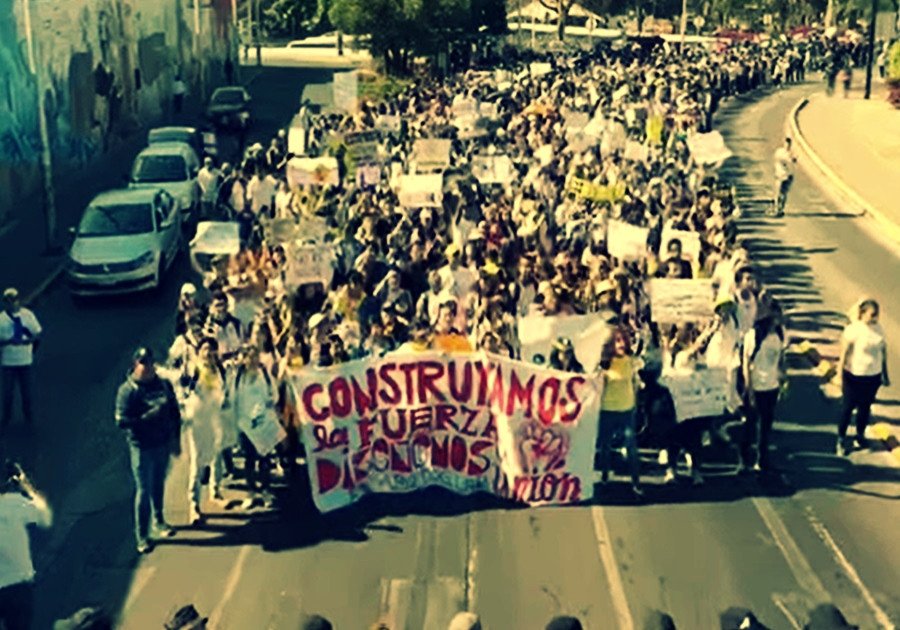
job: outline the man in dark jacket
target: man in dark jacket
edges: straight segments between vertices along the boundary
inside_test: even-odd
[[[156,373],[153,354],[149,349],[142,347],[135,352],[132,369],[126,380],[120,387],[117,394],[115,416],[117,425],[126,431],[136,489],[135,504],[135,529],[138,552],[143,554],[153,550],[150,538],[150,518],[152,509],[157,536],[170,537],[175,533],[165,522],[163,512],[165,482],[171,455],[180,455],[180,441],[181,419],[177,399],[172,385]]]

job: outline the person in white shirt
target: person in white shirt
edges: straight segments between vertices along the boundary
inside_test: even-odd
[[[211,218],[215,209],[215,204],[218,197],[221,180],[222,176],[220,172],[214,165],[212,158],[206,156],[203,166],[198,173],[197,179],[201,192],[202,217],[207,218]]]
[[[35,347],[39,344],[42,328],[33,312],[21,306],[18,291],[14,288],[7,288],[3,293],[2,302],[3,310],[0,314],[0,372],[2,372],[2,415],[0,415],[0,430],[9,425],[12,417],[14,395],[17,387],[21,397],[23,413],[27,424],[32,425],[34,420],[32,367]]]
[[[770,468],[769,452],[769,438],[775,417],[775,411],[780,392],[786,380],[784,336],[779,305],[771,302],[761,304],[754,327],[744,336],[742,361],[747,400],[747,415],[741,447],[741,473],[752,468],[758,472],[768,472]]]
[[[272,212],[278,182],[270,175],[257,171],[250,180],[247,186],[247,196],[251,210],[254,215],[259,216],[264,209],[268,212]]]
[[[784,144],[775,151],[774,156],[775,186],[775,200],[772,212],[774,216],[783,216],[789,190],[793,181],[793,166],[797,160],[793,153],[791,148],[792,144],[790,138],[785,138]]]
[[[841,339],[841,351],[838,363],[838,374],[841,378],[843,402],[841,415],[838,427],[837,454],[843,456],[846,452],[845,441],[852,414],[856,410],[856,442],[858,447],[862,448],[866,447],[865,431],[871,415],[871,406],[875,400],[880,385],[890,385],[887,368],[887,350],[885,334],[878,320],[880,312],[879,304],[874,300],[867,299],[860,303],[856,312],[857,320],[853,321],[844,329]]]
[[[31,555],[28,528],[32,524],[44,528],[49,528],[52,522],[52,513],[45,498],[35,490],[30,481],[17,464],[7,463],[0,479],[0,626],[10,630],[28,630],[32,626],[35,571]]]

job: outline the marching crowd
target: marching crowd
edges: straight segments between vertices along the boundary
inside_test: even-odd
[[[301,116],[305,155],[338,157],[340,181],[336,186],[289,186],[287,133],[249,149],[241,165],[216,167],[208,158],[200,174],[205,217],[239,222],[242,249],[235,255],[191,258],[203,282],[183,285],[173,325],[174,341],[165,357],[140,347],[116,401],[116,420],[128,435],[137,490],[135,527],[139,552],[150,552],[152,537],[174,535],[163,516],[163,490],[170,456],[181,454],[182,422],[188,427],[190,523],[203,523],[201,491],[207,485],[211,500],[222,501],[223,480],[236,474],[235,453],[244,455],[243,473],[251,493],[244,506],[266,505],[272,473],[294,476],[300,451],[299,422],[289,375],[308,366],[324,367],[368,356],[433,349],[452,352],[479,349],[568,371],[600,373],[604,380],[597,462],[606,483],[613,444],[623,438],[634,493],[641,494],[637,437],[662,451],[667,481],[675,481],[680,453],[687,453],[693,483],[702,483],[701,454],[705,437],[724,437],[723,422],[733,419],[744,424],[737,443],[741,471],[764,471],[770,467],[769,442],[777,402],[786,385],[784,312],[763,285],[736,231],[740,210],[729,187],[688,149],[692,136],[712,130],[713,116],[724,98],[803,79],[811,55],[801,44],[779,43],[764,48],[751,43],[719,50],[629,46],[576,55],[543,57],[538,64],[508,62],[502,72],[471,72],[443,81],[419,80],[386,103],[363,102],[356,113]],[[839,427],[839,455],[854,411],[860,446],[878,386],[887,382],[886,349],[876,301],[861,301],[845,334],[839,369],[844,378],[845,404]],[[558,338],[548,355],[523,356],[518,321],[528,314],[555,316],[597,313],[610,327],[598,365],[581,365],[572,339]],[[713,279],[716,313],[709,321],[659,322],[653,315],[647,285],[650,278]],[[728,376],[727,404],[721,417],[679,419],[661,376],[711,368],[724,369]],[[452,148],[440,204],[402,205],[393,184],[398,173],[421,171],[413,144],[424,138],[449,138]],[[334,259],[332,276],[323,283],[292,284],[290,251],[272,230],[277,221],[322,227]],[[627,260],[612,255],[606,229],[612,219],[649,230],[644,254]],[[10,336],[3,333],[4,371],[18,337],[40,335],[39,323],[21,319],[17,294],[4,295]],[[483,156],[509,156],[514,171],[501,184],[483,184],[470,172],[472,163]],[[493,104],[489,117],[462,133],[457,120],[468,102]],[[375,152],[360,160],[342,140],[364,132],[376,140]],[[267,445],[255,440],[249,428],[261,419],[274,417],[279,431]],[[672,229],[696,234],[700,248],[662,236]],[[603,197],[586,195],[578,181],[605,192]],[[582,115],[590,122],[582,128],[571,123]]]

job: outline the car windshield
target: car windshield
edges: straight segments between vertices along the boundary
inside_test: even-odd
[[[185,160],[180,155],[147,155],[138,157],[135,163],[132,176],[134,182],[144,183],[183,181],[187,179]]]
[[[223,91],[219,91],[214,94],[212,98],[212,103],[219,105],[233,105],[242,104],[244,100],[243,93],[239,90],[225,90]]]
[[[88,207],[81,221],[78,231],[78,236],[108,236],[141,234],[153,232],[152,209],[149,204],[136,204],[92,205]]]
[[[150,143],[181,142],[186,143],[191,143],[191,134],[180,131],[155,131],[150,133],[149,140]]]

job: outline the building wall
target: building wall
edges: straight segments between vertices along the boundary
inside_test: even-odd
[[[24,17],[24,3],[29,1],[37,70],[40,74],[55,170],[85,165],[96,159],[118,139],[164,117],[171,99],[171,88],[175,75],[180,72],[194,94],[199,94],[198,56],[193,53],[194,19],[192,0],[0,0],[0,223],[19,210],[16,206],[36,192],[40,144],[35,77],[29,68]],[[227,52],[229,5],[201,0],[200,55],[208,74],[219,70]]]

